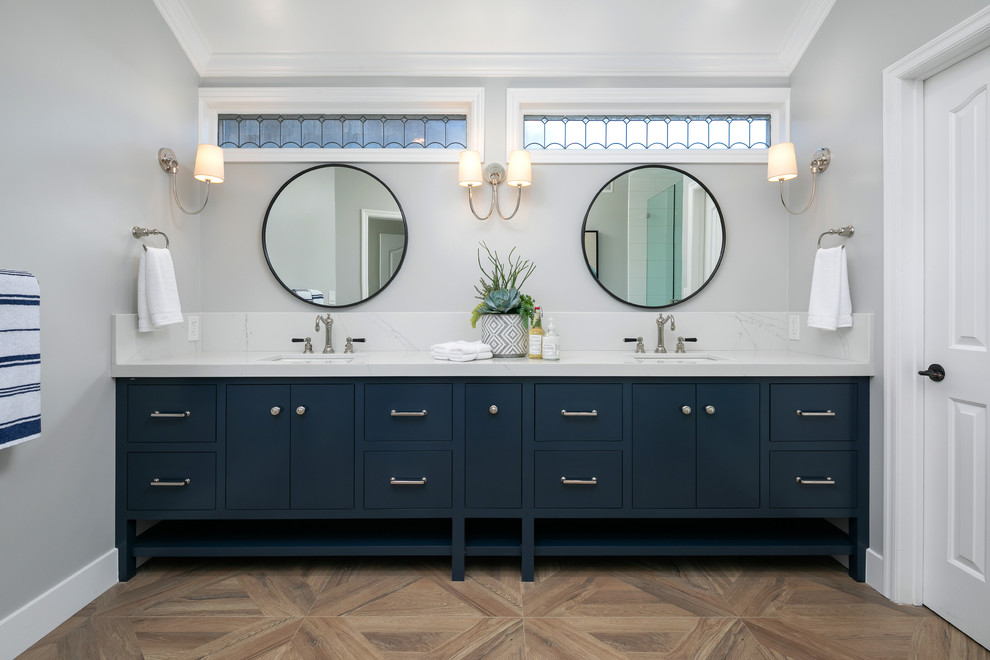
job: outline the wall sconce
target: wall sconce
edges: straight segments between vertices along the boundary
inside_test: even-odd
[[[224,179],[224,172],[223,149],[219,146],[208,144],[199,144],[197,151],[194,169],[194,178],[207,183],[206,196],[201,207],[195,211],[188,211],[182,206],[177,194],[176,185],[176,175],[179,165],[174,153],[170,148],[161,148],[158,153],[159,165],[170,176],[172,193],[176,204],[183,213],[192,215],[199,214],[205,207],[209,197],[209,183],[222,183]]]
[[[521,189],[532,184],[530,153],[524,150],[516,150],[511,152],[507,169],[496,163],[489,164],[482,174],[482,165],[479,152],[470,150],[460,152],[458,175],[458,184],[469,189],[469,205],[473,214],[480,220],[487,220],[495,210],[503,220],[511,219],[517,212],[521,197]],[[491,185],[492,202],[487,214],[481,217],[474,208],[472,191],[474,187],[482,186],[486,182]],[[497,186],[504,181],[507,185],[517,187],[517,197],[514,209],[508,216],[502,214],[499,203]]]
[[[798,172],[794,147],[793,143],[787,142],[773,145],[769,148],[768,159],[767,178],[768,182],[779,181],[781,201],[787,211],[793,214],[802,214],[810,208],[815,196],[817,174],[825,171],[829,166],[831,157],[829,149],[824,147],[817,150],[814,155],[810,164],[813,180],[811,199],[802,211],[793,211],[784,200],[783,187],[783,182],[798,177]]]

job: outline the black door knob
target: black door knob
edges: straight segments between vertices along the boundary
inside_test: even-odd
[[[943,367],[937,363],[933,363],[925,370],[917,372],[920,375],[929,377],[933,381],[938,382],[943,380],[945,377],[945,371]]]

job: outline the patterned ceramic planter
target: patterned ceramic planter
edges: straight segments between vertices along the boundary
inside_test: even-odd
[[[493,358],[526,357],[528,349],[528,334],[524,327],[522,317],[517,314],[483,314],[480,319],[480,323],[482,331],[482,340],[492,348]]]

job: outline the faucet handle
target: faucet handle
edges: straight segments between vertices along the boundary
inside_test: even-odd
[[[627,337],[622,341],[627,342],[636,342],[635,353],[645,353],[645,349],[642,337]]]
[[[698,341],[696,337],[685,338],[685,337],[678,336],[675,351],[675,353],[686,353],[684,343],[687,342],[696,342]]]
[[[310,337],[302,338],[295,337],[290,340],[294,343],[300,343],[304,342],[303,353],[306,354],[311,354],[313,351]]]
[[[346,340],[344,352],[346,354],[350,354],[354,353],[354,348],[352,342],[357,343],[363,343],[367,340],[362,337],[353,338],[351,337],[347,337]]]

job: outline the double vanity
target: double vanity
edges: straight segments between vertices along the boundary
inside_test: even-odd
[[[531,580],[539,556],[783,555],[848,555],[850,575],[862,581],[867,542],[869,361],[776,350],[700,350],[683,354],[636,354],[618,337],[613,351],[565,350],[556,364],[522,358],[455,363],[430,359],[426,350],[372,350],[372,339],[352,354],[328,356],[283,350],[258,350],[272,318],[255,320],[256,331],[245,334],[246,350],[177,353],[163,344],[156,349],[138,346],[144,340],[130,330],[133,317],[117,316],[113,374],[117,383],[117,537],[122,581],[133,576],[139,556],[441,556],[450,558],[453,580],[463,579],[467,556],[518,557],[523,579]],[[381,328],[386,321],[371,314],[348,321]],[[238,325],[230,320],[205,318],[204,330]]]

